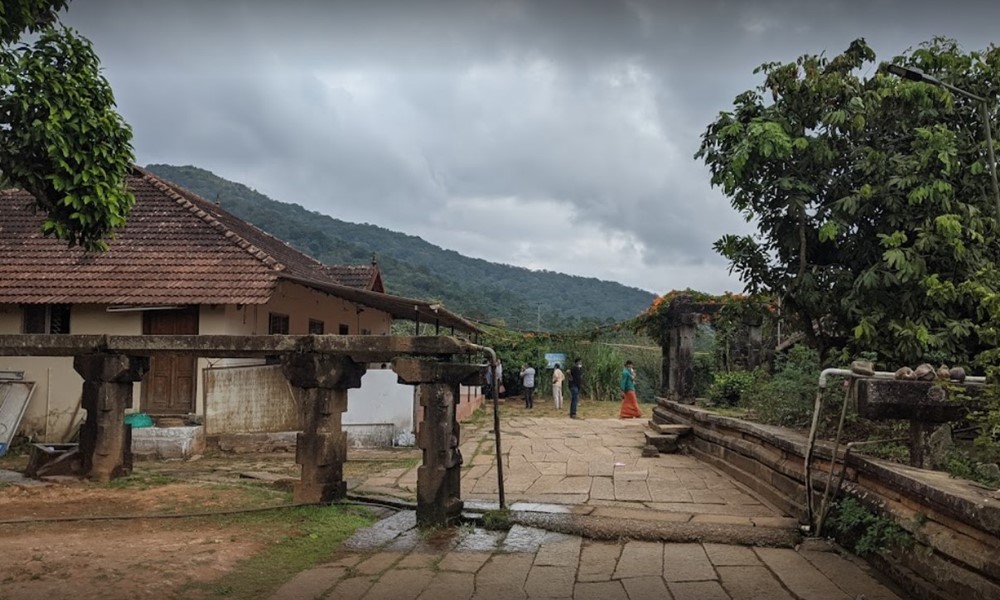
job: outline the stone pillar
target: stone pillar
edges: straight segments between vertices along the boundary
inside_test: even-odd
[[[448,526],[459,519],[463,506],[460,491],[462,457],[459,450],[460,428],[456,415],[456,406],[460,400],[460,385],[482,385],[484,379],[482,365],[445,363],[413,359],[394,359],[393,368],[402,384],[417,385],[417,395],[424,412],[416,442],[422,451],[422,464],[418,469],[417,502],[417,523],[422,526]]]
[[[80,434],[80,452],[82,459],[82,473],[86,476],[104,482],[129,474],[132,463],[129,428],[124,423],[125,409],[132,407],[133,383],[141,380],[149,368],[149,357],[135,357],[113,354],[93,354],[74,357],[74,370],[83,377],[82,407],[88,412]]]
[[[694,360],[693,351],[699,313],[682,313],[677,315],[669,330],[667,345],[662,348],[662,392],[670,399],[680,401],[693,400],[695,393]]]
[[[296,441],[296,463],[301,466],[300,480],[294,487],[294,501],[301,503],[329,502],[345,498],[346,484],[343,477],[343,466],[347,453],[346,434],[342,429],[342,413],[347,410],[348,389],[360,387],[366,367],[347,358],[316,353],[297,353],[282,355],[283,373],[292,386],[301,428]]]

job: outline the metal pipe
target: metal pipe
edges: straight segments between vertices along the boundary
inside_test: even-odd
[[[804,463],[806,494],[806,506],[809,525],[819,536],[827,507],[827,497],[830,488],[828,479],[821,503],[820,512],[816,520],[813,507],[812,457],[817,435],[819,417],[822,407],[822,396],[827,384],[828,377],[832,376],[849,377],[853,378],[860,376],[849,369],[837,368],[829,368],[822,371],[818,380],[819,389],[817,391],[812,422],[806,448]],[[830,475],[832,477],[841,430],[846,411],[847,397],[846,393],[842,413],[831,464]],[[865,376],[883,379],[895,379],[895,372],[876,371],[871,375]],[[968,376],[964,381],[970,383],[985,384],[987,378],[980,376]],[[848,445],[852,447],[866,443],[876,443],[876,440],[867,442],[853,442]],[[846,457],[843,467],[846,471]],[[839,485],[833,496],[834,498],[838,489]]]
[[[499,383],[496,377],[497,358],[496,353],[492,348],[478,344],[466,343],[463,346],[486,353],[490,356],[490,362],[489,366],[493,383],[491,391],[493,407],[493,414],[495,441],[495,449],[497,468],[499,507],[502,511],[506,508],[502,458],[498,395]]]
[[[832,375],[848,377],[853,374],[850,369],[830,368],[822,370],[818,380],[819,388],[816,393],[813,416],[804,459],[804,474],[805,478],[807,519],[810,527],[814,524],[813,518],[812,483],[811,462],[822,404],[822,396],[827,384],[827,378]]]
[[[849,442],[845,447],[842,469],[836,486],[833,490],[833,494],[830,499],[831,507],[842,487],[846,473],[848,460],[852,449],[859,446],[881,443],[900,441],[908,441],[909,438],[901,437],[899,438],[891,438],[879,440],[872,440]],[[816,533],[817,537],[821,536],[823,527],[828,510],[822,510],[817,520]],[[836,454],[832,457],[830,477],[832,478],[833,464],[836,460]]]
[[[817,518],[816,531],[819,536],[821,531],[823,523],[828,510],[828,504],[833,474],[835,467],[836,459],[845,420],[848,403],[852,392],[855,388],[856,383],[852,379],[851,383],[845,391],[838,427],[835,437],[834,446],[830,463],[830,469],[827,476],[827,480],[820,506],[819,514]],[[845,461],[843,471],[846,471],[846,459]]]

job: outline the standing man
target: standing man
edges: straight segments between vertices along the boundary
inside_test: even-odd
[[[556,410],[561,410],[563,397],[562,392],[562,387],[565,376],[559,363],[556,362],[552,377],[552,394]]]
[[[633,363],[629,359],[625,364],[621,374],[620,383],[620,387],[622,391],[622,402],[620,412],[620,418],[638,418],[642,416],[638,404],[635,385]]]
[[[535,373],[534,368],[529,365],[523,365],[520,374],[525,393],[525,402],[526,408],[530,409],[533,408],[533,393]]]
[[[579,396],[582,389],[583,376],[582,373],[582,362],[580,358],[576,358],[573,365],[570,370],[569,381],[569,386],[571,394],[570,414],[570,418],[575,419],[579,418],[577,415]]]

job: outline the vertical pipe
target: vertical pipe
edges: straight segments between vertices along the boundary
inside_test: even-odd
[[[998,223],[998,227],[1000,227],[1000,186],[998,183],[997,169],[993,143],[989,111],[985,100],[979,103],[987,145],[989,168],[994,199],[996,207]]]
[[[491,379],[493,382],[491,393],[493,406],[493,417],[495,437],[495,449],[497,469],[498,485],[499,506],[501,510],[506,509],[501,444],[501,439],[498,396],[499,383],[496,377],[496,358],[493,356],[491,367]]]

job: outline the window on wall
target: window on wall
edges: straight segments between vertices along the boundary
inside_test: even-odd
[[[371,335],[371,330],[366,328],[362,328],[361,331],[361,335]]]
[[[269,319],[268,334],[277,335],[285,335],[289,334],[289,316],[287,315],[276,313],[269,313]]]
[[[70,334],[70,305],[23,305],[23,333],[30,334]]]
[[[324,322],[320,320],[309,319],[308,326],[308,333],[315,335],[322,335],[325,331]]]
[[[348,335],[349,333],[349,326],[346,324],[341,324],[339,325],[339,329],[338,331],[339,335]]]

